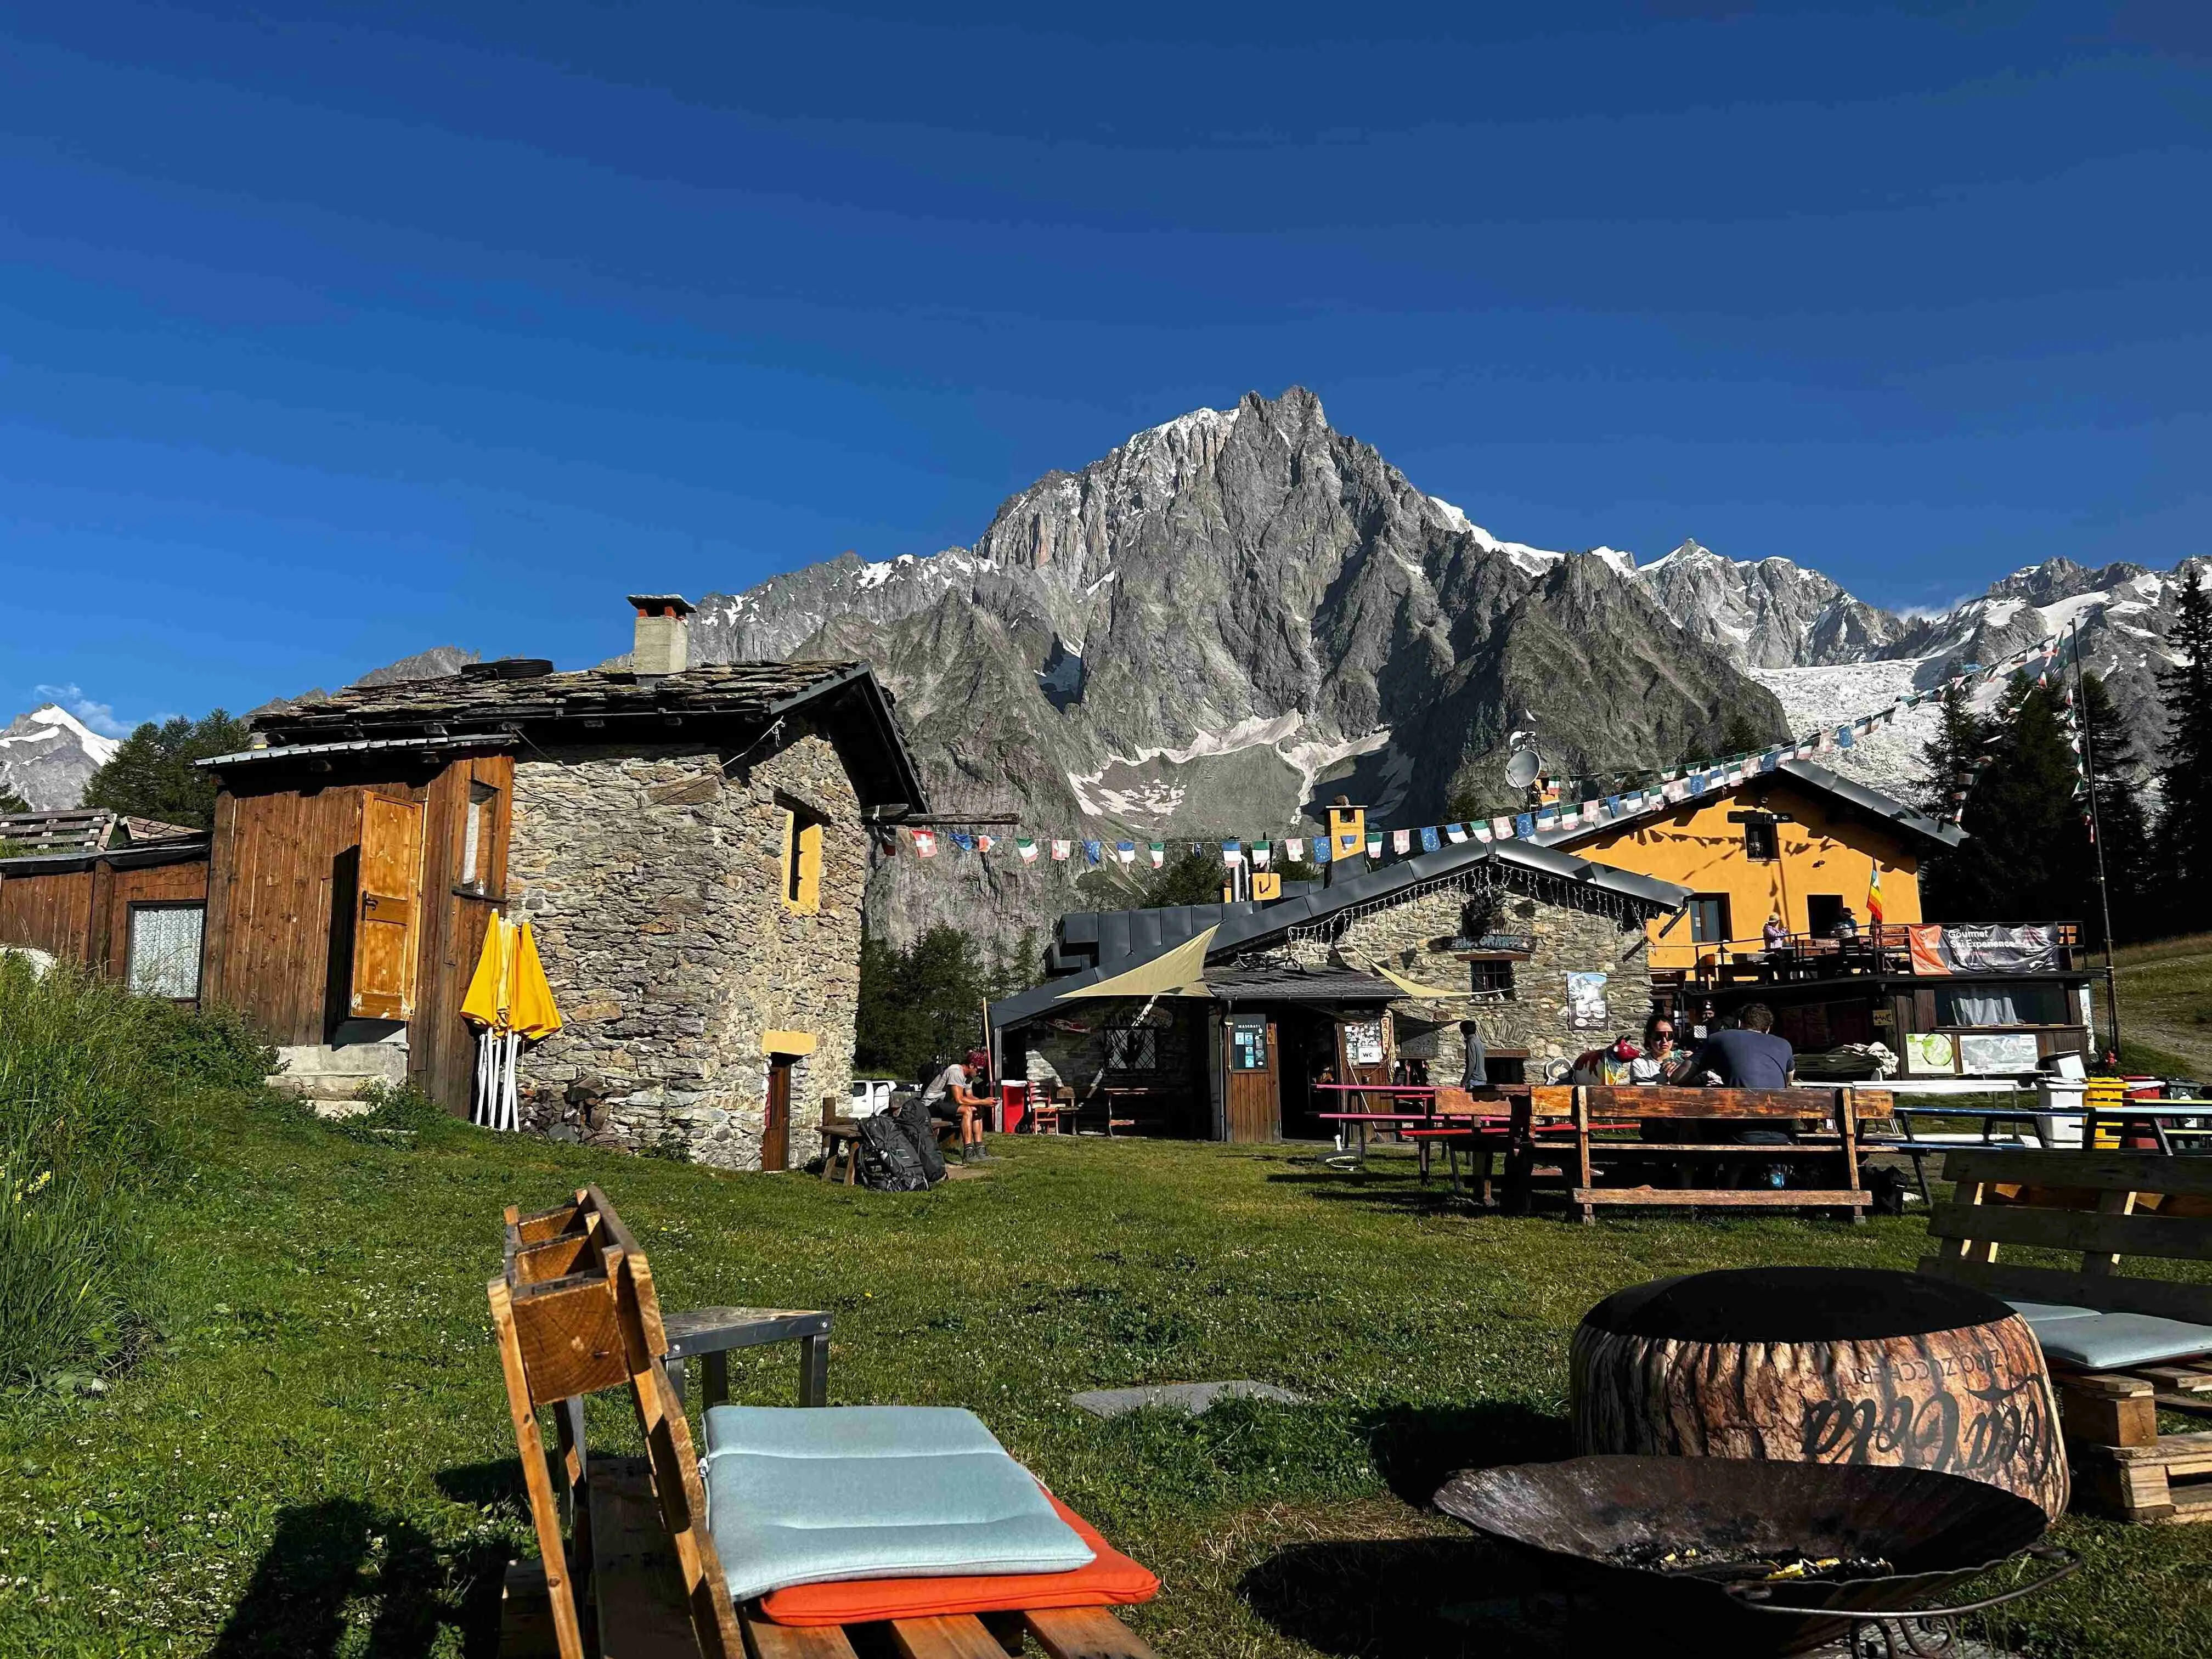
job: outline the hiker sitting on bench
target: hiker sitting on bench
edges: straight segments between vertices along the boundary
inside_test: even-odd
[[[1765,1004],[1754,1002],[1743,1007],[1734,1026],[1711,1030],[1693,1052],[1678,1077],[1682,1085],[1757,1090],[1780,1090],[1792,1086],[1795,1052],[1787,1040],[1773,1035],[1774,1014]],[[1732,1120],[1645,1120],[1639,1136],[1647,1142],[1674,1140],[1752,1146],[1795,1144],[1795,1130]],[[1784,1165],[1723,1167],[1717,1178],[1723,1186],[1784,1185],[1787,1178]]]
[[[933,1119],[960,1124],[963,1163],[974,1162],[982,1157],[982,1134],[981,1110],[988,1103],[986,1097],[970,1091],[970,1068],[957,1060],[946,1066],[928,1085],[923,1096],[923,1106]]]

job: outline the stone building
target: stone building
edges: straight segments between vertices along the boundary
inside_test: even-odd
[[[1006,1072],[1073,1095],[1079,1109],[1162,1133],[1241,1141],[1324,1132],[1316,1115],[1341,1104],[1319,1082],[1385,1081],[1396,1061],[1418,1059],[1432,1077],[1456,1082],[1465,1060],[1461,1022],[1473,1020],[1485,1042],[1489,1081],[1514,1082],[1555,1076],[1577,1054],[1623,1033],[1639,1034],[1653,1003],[1645,923],[1680,910],[1688,890],[1536,846],[1468,842],[1372,868],[1358,857],[1332,861],[1328,878],[1267,901],[1064,916],[1048,960],[1055,975],[991,1009],[995,1044]]]
[[[729,1168],[792,1168],[815,1154],[823,1099],[844,1097],[852,1069],[864,888],[873,836],[923,806],[921,786],[885,693],[864,664],[824,662],[688,665],[684,601],[643,595],[629,668],[559,673],[538,659],[471,665],[458,676],[362,688],[274,711],[255,722],[256,747],[209,763],[221,783],[206,898],[202,994],[243,1009],[283,1047],[291,1085],[330,1097],[410,1079],[452,1112],[470,1110],[477,1040],[459,1010],[494,911],[531,921],[564,1029],[521,1054],[516,1073],[525,1126],[558,1138],[675,1153]]]

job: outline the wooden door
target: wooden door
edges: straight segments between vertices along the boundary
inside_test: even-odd
[[[421,803],[368,793],[362,797],[358,871],[349,1012],[356,1018],[411,1020],[414,1012],[422,850],[423,808]]]
[[[1281,1139],[1279,1085],[1279,1037],[1275,1021],[1261,1014],[1231,1015],[1224,1024],[1227,1138],[1231,1142],[1267,1142]]]
[[[789,1056],[770,1055],[761,1166],[765,1171],[781,1171],[788,1168],[791,1086],[793,1062]]]

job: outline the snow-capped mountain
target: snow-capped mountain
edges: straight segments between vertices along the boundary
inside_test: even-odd
[[[95,732],[64,708],[49,702],[18,716],[0,734],[0,792],[19,795],[35,811],[58,811],[76,806],[92,775],[114,755],[119,741]]]
[[[1716,647],[1747,667],[1769,668],[1856,661],[1880,654],[1910,630],[1903,619],[1856,599],[1831,579],[1778,556],[1753,561],[1730,561],[1690,539],[1636,573],[1668,615],[1687,633]]]

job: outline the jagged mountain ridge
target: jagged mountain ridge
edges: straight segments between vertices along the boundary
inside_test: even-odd
[[[0,793],[18,795],[34,811],[59,811],[76,807],[93,774],[113,755],[119,740],[96,732],[58,705],[48,702],[15,717],[0,733]]]

